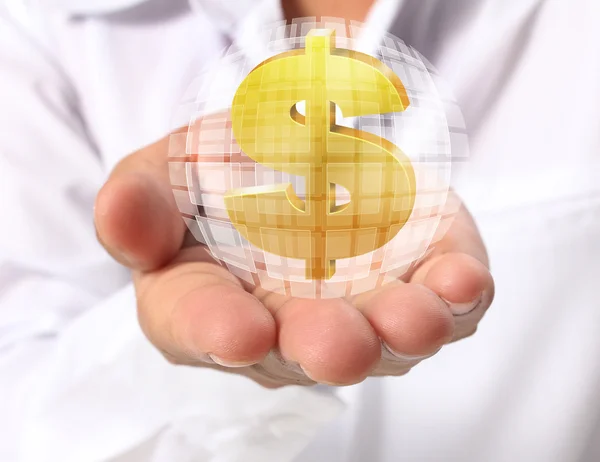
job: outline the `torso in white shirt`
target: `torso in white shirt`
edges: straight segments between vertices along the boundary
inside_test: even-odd
[[[362,384],[334,391],[348,405],[342,415],[326,427],[297,460],[305,462],[487,461],[589,462],[600,459],[600,306],[595,289],[600,276],[600,77],[600,6],[593,0],[399,0],[388,7],[398,15],[373,14],[372,21],[393,16],[389,31],[422,52],[447,80],[462,107],[471,141],[471,163],[458,174],[455,186],[476,217],[489,250],[498,298],[474,337],[448,347],[401,378],[370,379]],[[167,133],[191,78],[203,65],[217,57],[236,32],[227,15],[217,20],[185,1],[149,0],[127,8],[99,13],[82,12],[65,23],[59,14],[51,27],[56,52],[77,90],[86,124],[108,170],[118,159]]]

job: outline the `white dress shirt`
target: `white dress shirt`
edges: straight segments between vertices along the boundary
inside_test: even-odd
[[[280,15],[276,2],[200,0],[5,0],[0,12],[0,326],[0,461],[68,462],[257,461],[282,462],[511,461],[588,462],[600,460],[600,305],[595,289],[600,277],[600,6],[595,0],[379,0],[367,21],[393,33],[424,54],[448,81],[463,109],[471,141],[471,163],[459,167],[454,186],[474,213],[489,251],[497,287],[497,299],[474,337],[447,347],[403,377],[370,379],[359,385],[338,389],[288,387],[269,391],[243,378],[208,370],[171,366],[144,339],[136,320],[135,299],[128,272],[106,255],[94,236],[92,209],[96,193],[118,159],[167,134],[173,127],[174,113],[193,77],[254,20]]]

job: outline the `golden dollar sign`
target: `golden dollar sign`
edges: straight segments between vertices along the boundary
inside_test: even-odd
[[[409,159],[392,143],[375,135],[335,124],[336,105],[340,108],[344,117],[348,117],[404,111],[410,105],[405,89],[399,78],[380,61],[366,54],[335,47],[334,30],[314,29],[307,34],[305,48],[282,53],[261,63],[245,79],[238,88],[232,103],[232,127],[235,138],[242,150],[255,161],[274,170],[305,177],[305,200],[300,199],[290,184],[266,185],[229,190],[224,199],[232,223],[243,236],[254,245],[276,255],[306,260],[306,279],[329,279],[335,274],[335,260],[361,255],[375,250],[391,240],[405,224],[413,209],[415,197],[415,175]],[[336,185],[342,185],[350,194],[350,202],[336,205]],[[298,112],[296,103],[305,101],[305,117]]]

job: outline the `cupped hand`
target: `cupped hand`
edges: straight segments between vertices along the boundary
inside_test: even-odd
[[[214,261],[205,247],[195,242],[188,233],[175,202],[168,173],[168,141],[168,137],[123,159],[117,166],[97,196],[95,212],[98,239],[114,258],[131,269],[137,296],[138,319],[145,334],[167,359],[174,364],[213,368],[246,376],[267,387],[277,387],[290,384],[310,385],[316,382],[334,385],[355,384],[370,376],[396,376],[405,374],[420,361],[433,355],[444,345],[473,334],[493,298],[494,286],[484,245],[472,217],[462,204],[449,230],[428,257],[396,283],[347,299],[310,300],[288,297],[248,286]],[[450,200],[460,200],[452,192]]]

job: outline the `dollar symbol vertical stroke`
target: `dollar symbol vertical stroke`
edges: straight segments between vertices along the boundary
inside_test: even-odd
[[[330,279],[335,272],[335,261],[371,252],[393,239],[409,218],[414,205],[416,185],[414,170],[407,156],[395,144],[373,134],[335,124],[336,105],[348,117],[404,111],[410,104],[404,86],[398,77],[380,61],[366,54],[335,47],[335,32],[327,29],[313,29],[306,37],[306,49],[285,52],[263,62],[249,73],[237,90],[232,103],[232,130],[238,144],[247,155],[258,163],[275,170],[304,177],[306,192],[304,200],[298,197],[291,184],[262,185],[235,189],[227,192],[224,199],[230,220],[243,237],[256,246],[276,255],[306,260],[306,279]],[[350,192],[350,201],[344,204],[336,204],[336,184]],[[305,117],[298,111],[295,104],[305,101]]]

